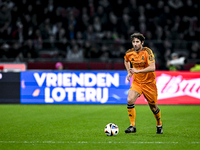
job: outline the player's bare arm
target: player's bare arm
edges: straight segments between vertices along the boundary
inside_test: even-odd
[[[125,60],[124,59],[124,64],[128,74],[127,76],[127,80],[130,81],[130,76],[131,78],[132,74],[130,70],[130,62],[128,62]]]
[[[132,73],[144,73],[151,72],[155,71],[156,67],[155,66],[155,62],[153,62],[149,64],[149,66],[143,69],[141,69],[129,68],[129,71]]]

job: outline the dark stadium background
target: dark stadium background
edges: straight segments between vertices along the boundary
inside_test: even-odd
[[[129,36],[134,32],[141,32],[146,37],[145,46],[150,46],[156,56],[157,70],[168,70],[166,63],[170,58],[172,53],[175,52],[182,56],[187,57],[188,61],[184,66],[183,70],[189,70],[200,58],[199,42],[198,38],[200,34],[200,23],[198,9],[198,0],[160,0],[156,1],[144,0],[83,0],[79,1],[43,0],[37,0],[33,1],[25,0],[0,0],[0,62],[9,62],[14,63],[25,62],[27,65],[27,69],[55,69],[55,63],[59,61],[64,64],[64,69],[87,70],[99,69],[104,70],[119,70],[124,69],[123,62],[123,58],[125,51],[131,47]]]
[[[200,59],[200,25],[199,0],[0,0],[0,119],[0,149],[26,149],[31,150],[46,149],[61,150],[71,149],[75,150],[86,149],[100,150],[105,149],[133,149],[194,150],[200,150],[200,132],[199,128],[200,122],[200,72],[193,72],[189,70],[198,64]],[[156,135],[156,123],[144,98],[140,97],[136,102],[145,102],[136,105],[137,118],[136,116],[137,134],[125,134],[124,131],[130,124],[127,113],[126,96],[119,96],[127,94],[130,83],[125,79],[127,74],[124,65],[124,55],[127,50],[132,47],[129,37],[133,32],[140,32],[146,37],[144,45],[150,47],[155,55],[156,65],[157,83],[162,87],[159,94],[166,98],[159,100],[159,105],[162,115],[164,134]],[[69,104],[69,99],[58,100],[51,104],[36,103],[38,98],[44,99],[44,88],[54,89],[66,87],[59,85],[48,87],[45,80],[45,73],[60,74],[77,72],[82,73],[88,72],[103,74],[112,72],[117,73],[121,72],[125,75],[120,76],[121,88],[110,87],[115,95],[111,95],[119,102],[120,97],[124,98],[124,104],[96,104],[91,100],[86,100],[84,105],[74,100],[75,104]],[[175,53],[180,57],[185,57],[187,61],[182,66],[180,71],[172,71],[166,65]],[[107,137],[104,131],[106,124],[111,122],[117,124],[119,128],[119,134],[114,137]],[[44,83],[41,88],[32,74],[38,73],[37,79]],[[59,71],[55,65],[59,62],[63,64],[63,70]],[[23,95],[26,103],[21,102]],[[104,88],[96,86],[87,88]],[[79,86],[83,89],[88,87]]]

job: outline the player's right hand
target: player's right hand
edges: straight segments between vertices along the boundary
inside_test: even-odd
[[[127,78],[127,79],[130,83],[130,78],[132,75],[132,73],[128,73]]]

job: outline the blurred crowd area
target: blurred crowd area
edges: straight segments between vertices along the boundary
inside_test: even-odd
[[[157,1],[147,0],[74,0],[70,1],[56,0],[0,0],[0,61],[22,62],[27,61],[45,61],[45,60],[73,62],[96,61],[108,62],[113,61],[123,61],[124,54],[128,49],[132,47],[131,42],[129,38],[132,33],[139,32],[143,34],[146,38],[144,45],[150,47],[153,51],[160,70],[166,69],[166,62],[171,58],[171,54],[175,52],[182,56],[187,57],[189,61],[194,61],[200,59],[200,43],[198,39],[200,36],[200,13],[198,13],[198,0],[159,0]]]

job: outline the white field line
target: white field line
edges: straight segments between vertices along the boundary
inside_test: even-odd
[[[114,142],[110,141],[106,142],[96,142],[88,141],[90,142],[86,141],[0,141],[0,144],[182,144],[182,142]],[[185,142],[188,144],[200,144],[200,141],[195,141],[193,142]]]

